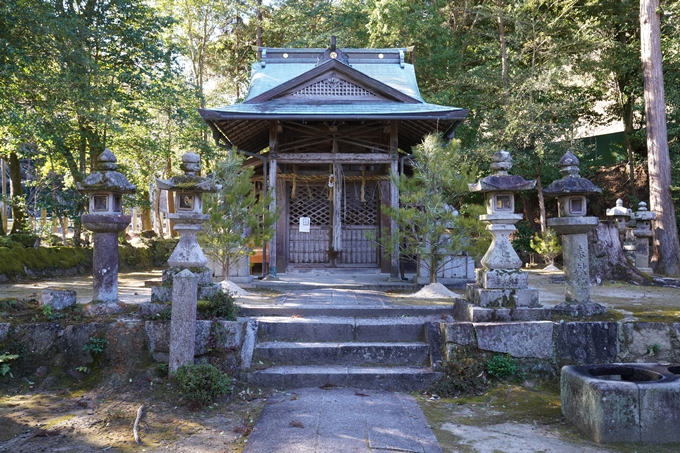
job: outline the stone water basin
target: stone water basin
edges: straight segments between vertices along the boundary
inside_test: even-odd
[[[680,366],[666,364],[616,363],[601,365],[566,366],[561,370],[561,397],[562,413],[566,421],[574,425],[592,440],[599,443],[633,442],[654,443],[667,443],[680,442]]]

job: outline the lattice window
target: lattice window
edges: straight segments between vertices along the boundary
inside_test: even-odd
[[[345,195],[343,199],[342,220],[345,225],[378,225],[379,203],[379,194],[378,185],[374,183],[367,183],[364,188],[363,201],[361,195],[361,182],[348,182],[345,186]]]
[[[297,97],[378,97],[374,93],[352,83],[335,77],[330,78],[317,82],[290,94],[290,96]]]
[[[296,192],[296,197],[290,201],[289,214],[289,225],[294,226],[299,226],[299,217],[309,217],[312,226],[331,226],[330,207],[330,202],[328,199],[328,188],[323,185],[308,185],[298,185]]]

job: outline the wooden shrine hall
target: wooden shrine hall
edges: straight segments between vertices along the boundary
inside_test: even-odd
[[[304,268],[371,268],[397,275],[398,256],[384,256],[374,239],[385,228],[395,227],[387,216],[381,212],[381,205],[397,206],[399,202],[398,189],[390,182],[389,173],[398,173],[400,161],[431,132],[439,133],[450,139],[469,111],[463,109],[426,103],[420,95],[413,65],[404,62],[404,56],[408,49],[339,49],[332,38],[329,49],[300,49],[260,48],[262,59],[253,64],[249,92],[244,102],[223,107],[200,110],[200,114],[209,126],[218,145],[239,151],[250,157],[244,165],[255,165],[264,185],[276,190],[272,208],[280,211],[276,232],[268,247],[269,275]]]

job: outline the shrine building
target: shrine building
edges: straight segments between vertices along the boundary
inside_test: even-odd
[[[329,49],[260,48],[261,59],[253,64],[248,95],[242,103],[198,111],[211,129],[218,146],[233,149],[250,157],[244,164],[256,166],[257,180],[275,195],[272,207],[280,212],[273,238],[267,248],[269,275],[308,268],[325,268],[372,269],[397,276],[398,257],[386,255],[371,237],[377,237],[384,228],[396,228],[381,209],[381,205],[398,206],[399,194],[389,176],[390,172],[399,173],[405,159],[427,134],[438,132],[450,140],[469,110],[426,103],[420,94],[413,65],[403,61],[407,49],[339,49],[332,38]]]

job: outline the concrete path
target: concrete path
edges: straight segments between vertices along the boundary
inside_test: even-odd
[[[316,388],[305,388],[276,394],[269,399],[249,437],[243,453],[322,453],[387,452],[442,453],[441,449],[420,408],[411,395],[388,392],[367,391],[345,388],[331,388],[327,390]]]

